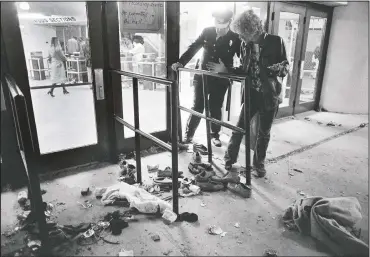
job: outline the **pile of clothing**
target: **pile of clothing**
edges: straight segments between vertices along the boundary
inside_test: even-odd
[[[309,235],[322,243],[330,249],[337,256],[368,256],[369,249],[367,244],[359,239],[360,235],[357,231],[356,226],[362,218],[360,204],[357,198],[351,197],[325,198],[321,197],[310,197],[296,200],[285,212],[283,219],[286,226],[290,229],[294,229],[305,235]]]

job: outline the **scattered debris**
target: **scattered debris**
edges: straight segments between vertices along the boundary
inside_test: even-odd
[[[87,195],[91,194],[91,192],[89,188],[90,187],[83,189],[81,191],[81,195],[84,196],[89,196]]]
[[[67,204],[63,202],[59,202],[55,205],[59,206],[61,205],[65,205]]]
[[[242,241],[238,240],[237,242],[238,244],[242,244]]]
[[[368,125],[367,123],[362,123],[362,125],[361,123],[359,127],[362,128]]]
[[[32,211],[25,211],[22,213],[17,215],[18,220],[22,222],[22,221],[26,220],[26,219],[29,215],[31,212]]]
[[[303,173],[303,171],[295,168],[292,170],[300,173]]]
[[[180,214],[179,213],[177,220],[178,221],[184,221],[193,223],[194,222],[198,221],[198,215],[194,213],[185,212]]]
[[[24,205],[26,202],[28,198],[28,195],[26,191],[22,191],[18,193],[18,202],[20,205]]]
[[[81,202],[76,202],[79,204],[84,208],[87,209],[93,207],[93,205],[88,201],[90,200],[85,200],[85,202],[84,203],[86,204],[82,204]]]
[[[127,250],[123,249],[119,252],[118,256],[131,256],[133,257],[134,255],[133,250]]]
[[[102,195],[106,192],[107,188],[96,188],[95,191],[95,197],[98,199],[102,198]]]
[[[33,251],[34,251],[38,250],[41,246],[41,241],[39,240],[30,240],[27,244],[28,247]]]
[[[305,196],[306,195],[303,191],[300,190],[296,192],[302,196]]]
[[[200,205],[202,206],[200,207],[205,207],[206,205],[206,204],[202,202]]]
[[[214,225],[210,226],[208,229],[208,233],[212,235],[220,235],[225,232],[219,227]]]
[[[278,256],[276,251],[271,249],[269,249],[264,252],[264,256],[269,257],[277,257]]]
[[[321,121],[317,121],[317,124],[322,125],[323,123]]]
[[[160,241],[160,236],[157,234],[155,234],[151,236],[151,239],[156,242],[159,241]]]
[[[88,238],[92,237],[95,233],[93,229],[90,229],[88,230],[84,233],[83,234],[84,238]]]
[[[48,192],[44,189],[41,189],[41,194],[43,195],[47,193]]]
[[[310,121],[312,120],[308,117],[303,118],[308,121]]]
[[[175,222],[177,218],[177,214],[176,214],[172,211],[170,209],[166,209],[164,212],[162,217],[165,221],[166,222],[171,224],[171,223]]]
[[[172,250],[168,250],[164,252],[163,251],[163,255],[167,256],[168,255],[172,252]]]
[[[334,121],[331,121],[327,123],[326,126],[333,126],[333,127],[337,126],[341,127],[342,125],[343,124],[339,124],[332,122]]]
[[[239,224],[238,222],[234,224],[234,227],[239,228],[240,228],[240,222]]]
[[[294,174],[290,172],[288,172],[289,177],[290,176],[294,176]]]

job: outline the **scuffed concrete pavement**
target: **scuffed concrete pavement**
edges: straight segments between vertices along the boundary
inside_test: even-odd
[[[342,196],[356,196],[361,203],[363,219],[358,226],[362,229],[361,239],[369,244],[368,231],[368,126],[317,145],[311,149],[290,156],[268,165],[267,179],[252,179],[253,194],[251,199],[243,199],[228,191],[205,194],[189,198],[180,198],[180,212],[188,211],[198,214],[199,222],[192,224],[184,222],[167,226],[160,220],[154,220],[142,215],[138,216],[139,222],[131,223],[119,237],[107,236],[113,241],[120,241],[121,245],[110,245],[102,242],[92,245],[69,249],[68,255],[116,256],[122,248],[134,251],[135,256],[146,255],[161,256],[166,254],[170,256],[217,255],[240,256],[260,256],[268,249],[275,249],[280,256],[317,256],[330,255],[324,247],[310,238],[285,229],[280,220],[281,213],[296,199],[300,197],[299,190],[311,196],[337,197]],[[104,207],[92,196],[83,198],[80,194],[80,188],[91,186],[108,186],[117,182],[119,168],[115,165],[107,165],[45,182],[41,186],[48,191],[44,196],[44,201],[52,202],[56,208],[54,212],[55,220],[61,224],[75,224],[88,221],[95,222],[109,211],[117,209],[117,207]],[[358,126],[367,120],[366,116],[344,115],[321,113],[310,113],[310,121],[304,120],[303,116],[293,120],[285,119],[274,124],[272,141],[268,158],[277,157]],[[18,191],[1,194],[1,232],[6,231],[16,226],[16,215],[20,210],[16,201]],[[160,162],[161,168],[172,165],[169,152],[143,158],[142,167]],[[225,237],[207,234],[206,230],[209,225],[217,225],[227,232]],[[187,166],[191,154],[181,153],[179,160],[180,169],[188,175]],[[93,207],[86,210],[75,202],[90,199]],[[330,121],[341,123],[341,127],[328,127],[324,124]],[[159,234],[162,239],[156,243],[149,237],[154,233]],[[223,151],[219,149],[214,154],[220,158]],[[241,223],[239,228],[233,227],[236,222]],[[57,202],[62,202],[66,205],[55,206]],[[9,243],[2,251],[9,250]],[[144,172],[144,179],[148,179],[148,174]],[[216,165],[219,165],[220,160],[216,160]],[[294,168],[303,172],[295,172]],[[317,124],[320,119],[323,124]],[[201,203],[206,204],[202,208]]]

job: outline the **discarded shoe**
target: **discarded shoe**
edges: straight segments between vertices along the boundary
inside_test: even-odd
[[[223,183],[221,183],[213,181],[209,181],[205,182],[197,182],[196,185],[199,186],[202,191],[209,192],[219,191],[224,189],[225,188]]]
[[[194,213],[193,213],[186,212],[179,214],[176,221],[186,221],[192,223],[198,221],[198,215]]]
[[[86,196],[90,194],[91,194],[91,192],[89,188],[84,188],[86,189],[81,190],[81,194],[82,196]]]
[[[202,162],[202,158],[199,152],[195,151],[194,150],[193,157],[193,162],[197,163],[201,163]]]
[[[233,183],[229,183],[227,187],[230,191],[234,193],[243,197],[244,198],[250,198],[251,196],[251,188],[243,184],[239,183],[237,184]]]
[[[170,167],[166,167],[165,170],[158,170],[157,177],[167,177],[172,178],[172,169]],[[182,171],[178,171],[178,176],[181,177],[183,176],[183,172]]]
[[[198,152],[202,155],[208,155],[208,151],[207,147],[202,144],[193,144],[193,150],[194,152]]]
[[[221,147],[222,145],[222,144],[219,138],[212,138],[212,140],[211,140],[213,144],[217,147]]]
[[[222,177],[214,177],[214,179],[213,180],[217,182],[226,183],[238,183],[240,182],[240,178],[236,172],[228,172],[227,174]]]
[[[197,182],[206,182],[213,178],[214,177],[216,177],[216,173],[213,171],[209,171],[203,170],[203,171],[195,176],[196,183]]]

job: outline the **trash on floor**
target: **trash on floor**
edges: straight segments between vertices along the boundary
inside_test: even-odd
[[[163,255],[168,256],[172,251],[173,250],[168,250],[164,252],[163,251]]]
[[[264,256],[269,257],[276,257],[278,256],[276,251],[271,249],[267,249],[269,250],[265,250],[264,255]]]
[[[41,241],[39,240],[30,240],[27,244],[28,247],[33,251],[37,251],[41,246]]]
[[[47,193],[48,192],[44,189],[41,189],[41,194],[43,195]]]
[[[82,189],[81,192],[82,197],[83,196],[87,196],[91,194],[91,192],[89,188],[89,187]]]
[[[205,207],[206,205],[206,204],[202,202],[200,205],[202,206],[200,207]]]
[[[126,199],[130,204],[130,208],[135,208],[141,213],[156,213],[159,207],[161,214],[167,209],[171,208],[170,204],[151,194],[141,188],[133,186],[123,182],[119,183],[119,184],[109,187],[103,195],[101,200],[104,205],[110,204],[118,199]]]
[[[224,232],[219,226],[211,225],[213,226],[209,226],[208,231],[209,234],[214,235],[220,235]]]
[[[188,222],[193,223],[198,221],[198,215],[194,213],[185,212],[180,214],[179,213],[177,220],[178,221],[184,221]]]
[[[79,204],[84,208],[87,209],[93,207],[93,206],[90,202],[89,200],[85,200],[84,204],[80,202],[76,202]]]
[[[133,250],[127,250],[123,249],[119,252],[118,256],[120,257],[121,256],[129,256],[133,257],[134,255]]]
[[[83,236],[86,238],[89,238],[93,236],[95,233],[93,229],[91,229],[87,230],[84,234],[83,232]]]
[[[157,234],[155,234],[151,236],[151,239],[156,242],[159,241],[160,241],[160,236]]]
[[[300,172],[298,173],[303,173],[303,171],[299,169],[294,168],[293,171]]]
[[[296,192],[302,196],[306,196],[306,194],[301,190],[300,190]]]
[[[308,117],[305,117],[304,120],[310,121],[312,120]]]
[[[325,125],[328,126],[340,126],[338,127],[342,126],[342,124],[338,124],[332,121],[329,122]]]
[[[368,125],[367,123],[361,123],[359,127],[362,128]]]
[[[26,218],[30,215],[31,211],[26,211],[22,212],[23,213],[17,215],[18,220],[22,222],[22,221],[26,220]]]
[[[240,222],[239,224],[238,222],[234,224],[234,227],[239,228],[240,228]]]
[[[368,255],[369,250],[368,245],[352,234],[352,228],[361,221],[362,217],[361,212],[361,206],[357,198],[353,197],[340,197],[334,198],[310,197],[297,200],[290,206],[286,210],[283,216],[283,221],[289,228],[298,229],[302,234],[311,236],[325,245],[332,250],[335,255],[346,256],[357,256]]]
[[[107,188],[95,188],[95,197],[98,199],[102,198],[102,195],[106,192]]]
[[[28,198],[28,195],[26,191],[22,191],[18,193],[18,202],[20,205],[24,205],[26,202]]]
[[[168,208],[168,209],[165,210],[162,217],[163,218],[165,222],[170,224],[176,221],[178,217],[177,218],[177,214],[172,211],[172,210]]]

